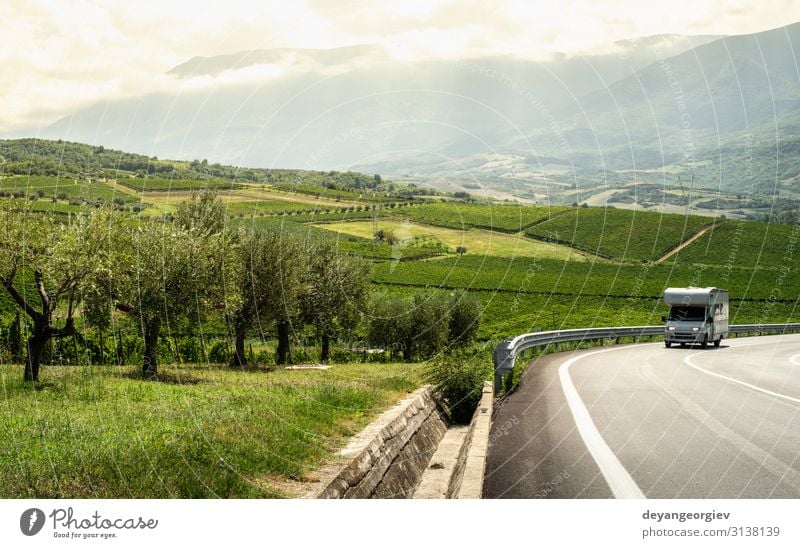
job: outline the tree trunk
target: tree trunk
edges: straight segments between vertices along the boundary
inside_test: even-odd
[[[120,329],[117,332],[117,338],[116,361],[116,365],[121,366],[125,364],[124,348],[122,335]]]
[[[49,331],[49,323],[46,316],[42,316],[34,321],[33,331],[27,341],[27,353],[24,371],[24,381],[31,382],[29,381],[38,382],[42,354],[44,349],[44,345],[50,340]]]
[[[28,340],[28,348],[24,372],[24,381],[28,381],[39,382],[39,372],[42,352],[47,341],[47,339],[37,333],[31,336]]]
[[[277,364],[282,365],[287,363],[290,351],[289,331],[290,325],[288,321],[279,321],[277,325],[278,336],[277,359]]]
[[[326,363],[329,359],[330,349],[330,339],[328,334],[322,334],[322,340],[321,361]]]
[[[99,328],[99,339],[100,361],[100,365],[105,365],[104,334],[104,330]]]
[[[235,349],[231,364],[233,367],[246,368],[247,366],[247,362],[245,352],[245,347],[246,329],[243,321],[234,320],[235,342]]]
[[[143,366],[142,373],[144,378],[155,378],[157,375],[157,363],[158,341],[160,329],[160,319],[154,318],[145,323],[145,335],[144,339],[145,345],[143,360]]]
[[[412,355],[412,345],[410,340],[406,340],[404,344],[402,349],[403,357],[404,361],[409,362],[411,361]]]

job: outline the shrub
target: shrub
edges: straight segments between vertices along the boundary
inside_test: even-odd
[[[209,362],[222,364],[230,362],[231,357],[228,351],[228,346],[224,340],[215,340],[210,346],[208,353]]]
[[[253,360],[256,365],[264,365],[271,366],[276,363],[276,354],[273,352],[263,350],[256,353]]]
[[[185,337],[178,342],[178,347],[179,353],[183,361],[190,363],[201,363],[205,361],[203,354],[203,350],[199,340],[195,337]]]
[[[453,422],[468,424],[481,398],[484,381],[490,379],[492,374],[492,361],[488,356],[481,354],[468,354],[459,352],[437,356],[429,364],[425,372],[426,380],[432,384],[440,400],[446,407]]]
[[[305,348],[294,348],[290,354],[290,364],[298,364],[309,363],[315,361],[306,350]],[[277,353],[274,355],[277,356]]]
[[[333,363],[349,363],[353,362],[362,361],[363,355],[359,352],[354,352],[344,349],[331,349],[329,361]]]

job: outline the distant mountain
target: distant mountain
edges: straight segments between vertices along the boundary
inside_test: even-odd
[[[163,157],[199,159],[245,166],[317,169],[356,169],[393,175],[464,177],[489,180],[539,180],[581,186],[641,180],[674,182],[681,174],[701,186],[769,192],[800,173],[794,150],[800,147],[800,81],[794,53],[800,50],[800,23],[756,34],[730,37],[663,35],[623,40],[585,55],[553,55],[537,61],[509,56],[451,61],[399,62],[378,46],[362,45],[326,50],[290,49],[256,50],[208,58],[196,57],[168,71],[176,90],[94,105],[37,132],[40,137],[91,143]]]
[[[384,50],[375,46],[357,46],[327,50],[284,49],[251,51],[209,58],[194,58],[172,69],[176,91],[99,104],[77,112],[40,131],[38,136],[93,143],[153,155],[189,159],[200,158],[249,166],[271,166],[327,169],[411,157],[405,167],[412,170],[425,163],[482,153],[525,133],[527,128],[546,126],[556,113],[576,103],[580,96],[602,89],[652,62],[660,55],[673,55],[713,38],[666,35],[611,44],[607,52],[575,56],[555,55],[541,62],[509,57],[406,63],[391,60]],[[196,80],[200,89],[186,88],[181,85]]]
[[[667,165],[697,168],[697,164],[705,164],[700,171],[707,184],[746,189],[753,183],[763,191],[785,178],[797,176],[800,168],[793,152],[798,142],[797,121],[800,114],[800,77],[796,56],[800,48],[800,22],[786,27],[750,35],[725,37],[699,46],[676,56],[661,59],[602,90],[597,90],[582,97],[578,105],[559,113],[560,135],[582,167],[599,166],[616,170],[653,169]],[[540,126],[528,126],[525,141],[518,139],[510,148],[523,151],[530,142],[544,155],[558,154],[558,148],[551,145],[556,135]]]
[[[781,192],[800,192],[800,69],[795,55],[800,51],[800,23],[750,35],[722,37],[673,56],[659,55],[653,62],[606,86],[578,96],[556,111],[547,124],[536,122],[522,127],[519,134],[494,145],[494,150],[447,162],[433,163],[405,171],[411,175],[479,177],[524,181],[538,174],[551,181],[580,185],[613,185],[638,181],[664,183],[676,186],[688,183],[710,189],[771,195]],[[401,169],[410,162],[403,158],[393,158],[392,170]],[[382,169],[378,163],[359,167],[368,170]],[[641,48],[653,38],[633,40]]]
[[[252,50],[211,57],[195,57],[171,69],[168,73],[183,78],[206,75],[215,76],[225,71],[234,71],[257,65],[284,65],[288,64],[314,66],[321,68],[341,66],[354,66],[389,61],[389,56],[382,47],[371,45],[357,45],[331,49],[316,49],[284,48],[265,50]]]

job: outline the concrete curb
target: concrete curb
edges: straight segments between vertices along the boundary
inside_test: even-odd
[[[482,499],[486,462],[492,418],[494,393],[492,383],[486,381],[484,385],[482,396],[470,425],[470,430],[462,450],[466,454],[461,469],[456,471],[453,476],[453,482],[448,493],[448,498],[469,499]]]

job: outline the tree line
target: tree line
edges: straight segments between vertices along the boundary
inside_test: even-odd
[[[467,344],[474,339],[479,313],[479,303],[462,294],[425,293],[409,298],[371,295],[371,265],[365,260],[339,253],[332,242],[273,228],[255,230],[233,229],[227,225],[225,206],[213,192],[205,191],[180,204],[171,222],[138,222],[106,208],[92,209],[66,223],[52,215],[31,212],[25,201],[9,200],[0,207],[0,284],[30,325],[25,342],[24,380],[38,382],[43,350],[49,341],[76,335],[76,316],[100,333],[101,340],[112,324],[113,315],[125,314],[135,322],[144,344],[141,369],[144,378],[156,377],[158,370],[158,343],[164,327],[182,322],[197,326],[211,317],[224,320],[234,341],[232,366],[248,367],[244,341],[254,332],[274,331],[277,339],[276,363],[288,362],[292,331],[299,326],[310,326],[321,346],[321,360],[328,361],[332,341],[363,326],[370,344],[377,345],[407,359],[426,357],[449,343]]]

